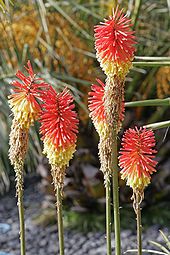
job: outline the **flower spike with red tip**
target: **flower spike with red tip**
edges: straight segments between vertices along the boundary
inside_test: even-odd
[[[65,173],[65,169],[68,165],[70,160],[75,152],[76,143],[78,130],[78,121],[76,112],[74,110],[73,97],[69,93],[67,89],[60,93],[56,93],[56,91],[51,87],[47,95],[43,97],[44,103],[42,108],[40,120],[41,124],[40,132],[41,132],[44,145],[44,152],[47,156],[52,167],[53,171],[60,171],[57,173],[59,174],[55,173],[57,185],[62,186]]]
[[[11,83],[14,87],[13,91],[14,93],[9,96],[9,104],[14,116],[12,123],[9,141],[10,148],[9,149],[9,158],[14,168],[16,176],[16,191],[18,199],[18,205],[20,224],[20,229],[21,251],[21,255],[25,255],[25,236],[24,217],[23,198],[23,194],[24,170],[23,172],[24,161],[28,147],[28,141],[29,129],[30,127],[38,117],[39,113],[41,109],[40,105],[41,101],[41,96],[48,91],[49,85],[39,78],[37,78],[32,68],[30,61],[28,61],[26,69],[28,73],[28,76],[25,76],[20,70],[16,74],[17,78],[21,81],[16,80]]]
[[[121,178],[126,180],[128,185],[133,189],[133,197],[132,195],[133,203],[133,207],[136,214],[137,226],[137,242],[138,254],[142,254],[142,229],[141,214],[141,210],[140,206],[144,196],[144,189],[150,182],[152,173],[156,171],[155,167],[158,163],[154,160],[156,151],[154,148],[155,146],[155,139],[153,131],[142,127],[140,128],[135,127],[134,129],[128,129],[125,133],[122,140],[122,147],[120,151],[119,162],[121,169]]]
[[[104,90],[105,84],[98,79],[95,80],[99,83],[97,84],[92,84],[91,89],[93,91],[89,92],[89,104],[90,116],[92,119],[95,127],[100,136],[105,132],[106,116],[105,117],[104,106]]]
[[[107,131],[106,125],[106,116],[104,108],[104,93],[105,85],[101,80],[97,79],[95,80],[99,83],[97,84],[92,84],[91,88],[92,90],[93,91],[89,92],[89,104],[90,116],[92,119],[95,127],[100,136],[105,136]],[[119,118],[119,129],[121,126],[121,124],[124,118],[124,101],[122,104],[122,107]]]
[[[21,80],[23,82],[22,83],[17,80],[13,81],[12,84],[14,87],[13,92],[14,90],[14,94],[10,95],[9,98],[9,104],[15,117],[16,118],[17,118],[21,125],[28,128],[38,117],[38,115],[40,111],[40,105],[38,101],[39,99],[41,102],[41,98],[43,94],[48,89],[49,85],[42,80],[41,78],[37,78],[35,73],[33,71],[30,60],[27,63],[27,67],[25,67],[29,75],[25,76],[19,69],[16,74],[17,78]]]
[[[47,157],[51,166],[51,172],[53,179],[54,186],[57,203],[56,204],[57,208],[58,224],[58,232],[59,240],[60,254],[64,254],[64,235],[63,230],[62,207],[62,191],[63,189],[65,172],[66,168],[69,164],[70,159],[72,158],[75,151],[78,129],[78,121],[76,112],[74,110],[73,97],[69,93],[68,89],[64,89],[62,93],[57,93],[51,86],[47,95],[43,97],[44,104],[43,105],[40,117],[41,128],[40,129],[44,146],[43,152]]]
[[[152,130],[148,130],[145,128],[139,128],[135,127],[135,129],[130,129],[126,131],[123,137],[122,142],[122,147],[120,151],[119,164],[122,169],[121,172],[121,178],[127,180],[127,184],[132,188],[134,192],[139,190],[142,194],[145,187],[150,183],[151,175],[156,171],[155,167],[157,163],[154,159],[156,151],[157,150],[153,149],[155,145],[155,141],[154,134]]]
[[[91,93],[90,104],[91,116],[95,126],[100,135],[99,154],[101,165],[101,170],[103,171],[105,179],[106,195],[106,210],[108,215],[110,215],[110,207],[109,203],[110,189],[110,178],[112,175],[113,185],[113,199],[114,203],[115,229],[115,241],[116,245],[115,254],[117,255],[121,254],[120,230],[119,207],[118,182],[117,155],[117,135],[120,130],[124,111],[124,90],[125,78],[129,70],[132,65],[132,61],[134,57],[135,48],[134,46],[136,43],[134,33],[131,29],[131,20],[117,7],[113,12],[112,16],[102,22],[94,28],[95,46],[97,59],[100,63],[101,67],[107,76],[105,86],[102,85],[102,89],[99,89],[94,86],[92,88],[93,92]],[[108,254],[111,254],[111,236],[110,219],[107,220],[107,244]],[[101,114],[101,108],[103,113],[104,118],[101,121],[97,114]],[[104,94],[101,101],[101,94],[104,93]],[[102,110],[101,103],[104,105]]]
[[[131,29],[132,24],[130,23],[131,21],[127,16],[123,14],[123,10],[118,10],[118,6],[115,11],[113,9],[113,15],[108,18],[110,19],[105,19],[104,22],[101,22],[100,25],[95,26],[95,45],[97,58],[100,63],[102,68],[107,75],[113,73],[111,74],[118,73],[124,76],[126,75],[131,65],[131,61],[133,60],[134,56],[135,49],[134,45],[136,44],[134,33]]]

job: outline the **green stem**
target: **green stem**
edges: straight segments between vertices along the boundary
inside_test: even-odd
[[[61,192],[62,192],[60,187],[57,185],[56,191],[57,207],[57,211],[58,227],[58,231],[59,243],[60,251],[60,255],[64,255],[64,239],[63,224],[62,209],[62,197]]]
[[[135,56],[135,59],[138,60],[142,60],[157,61],[170,61],[170,57],[164,57],[160,56],[162,57],[157,56],[159,57],[147,56]]]
[[[20,245],[21,255],[25,255],[26,254],[25,251],[25,230],[24,215],[23,197],[23,191],[22,189],[18,191],[18,208],[19,214],[20,230]]]
[[[16,174],[16,193],[18,200],[17,204],[18,208],[19,216],[20,234],[20,249],[21,255],[25,255],[26,253],[25,248],[26,250],[25,239],[25,229],[24,212],[23,194],[23,185],[24,179],[23,172],[23,162],[21,161],[22,162],[18,162],[14,165],[14,169]]]
[[[137,101],[127,102],[125,103],[125,107],[136,107],[151,106],[161,106],[170,105],[170,98],[165,98],[167,99],[153,99],[145,100]]]
[[[107,246],[107,255],[111,255],[111,205],[110,188],[110,178],[108,174],[105,179],[106,195],[106,230]]]
[[[137,195],[137,203],[136,205],[137,209],[136,207],[137,222],[137,239],[138,251],[138,255],[142,255],[142,230],[141,215],[141,211],[139,199],[140,199],[138,193]]]
[[[141,7],[142,1],[143,0],[135,0],[135,4],[133,18],[134,22],[133,29],[134,31],[137,24],[138,19]]]
[[[133,64],[133,66],[148,66],[152,67],[157,66],[169,66],[170,65],[170,61],[155,61],[151,62],[153,61],[149,62],[151,61],[145,62],[134,62],[136,61],[132,62]]]
[[[144,126],[145,128],[155,130],[163,128],[170,127],[170,120],[166,121],[160,122],[149,124]]]
[[[113,187],[113,198],[114,216],[114,221],[115,239],[115,255],[121,255],[121,246],[120,229],[120,221],[119,204],[119,195],[118,178],[118,169],[117,146],[117,136],[115,131],[115,134],[113,138],[114,139],[113,144],[114,145],[113,148],[113,173],[112,177]]]

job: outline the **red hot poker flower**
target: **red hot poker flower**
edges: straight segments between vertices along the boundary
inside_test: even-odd
[[[55,90],[51,87],[47,95],[43,97],[44,102],[40,120],[41,124],[41,128],[40,130],[43,136],[42,138],[44,143],[44,152],[47,156],[51,165],[54,165],[58,167],[62,167],[67,166],[75,150],[75,145],[77,137],[78,129],[78,121],[76,112],[74,110],[73,98],[66,89],[62,92],[57,94]]]
[[[92,84],[91,88],[92,90],[93,91],[89,92],[89,108],[91,112],[91,114],[90,114],[93,119],[97,121],[105,120],[104,107],[103,101],[104,99],[104,92],[105,84],[101,81],[98,79],[95,80],[99,83],[96,85],[97,84]]]
[[[120,151],[119,162],[120,167],[122,168],[121,173],[121,178],[127,180],[127,184],[135,191],[143,191],[146,186],[150,183],[151,175],[156,171],[155,167],[157,163],[154,159],[157,151],[153,148],[155,145],[155,139],[154,134],[152,130],[148,130],[145,128],[139,128],[135,127],[135,129],[128,129],[125,133],[122,140],[122,147]]]
[[[90,116],[92,119],[95,127],[99,134],[100,135],[104,134],[106,127],[106,117],[104,109],[104,100],[105,84],[101,81],[98,79],[95,80],[99,83],[97,84],[93,84],[91,87],[92,91],[90,92],[89,93],[89,104]],[[120,126],[120,123],[123,121],[124,117],[124,101],[122,104],[122,110],[119,117],[120,122],[118,126]]]
[[[103,136],[106,135],[106,118],[104,110],[104,92],[105,84],[98,79],[95,80],[99,83],[97,84],[92,84],[91,88],[92,90],[93,91],[89,92],[89,104],[90,116],[92,119],[95,127],[100,136],[103,135]]]
[[[105,19],[100,25],[95,26],[94,33],[95,39],[95,46],[97,53],[97,57],[107,75],[110,72],[114,71],[113,65],[119,67],[129,65],[133,59],[134,55],[135,49],[134,45],[136,44],[135,39],[134,32],[130,30],[132,25],[131,20],[127,18],[127,15],[124,15],[122,10],[119,11],[117,7],[115,11],[113,9],[113,16],[110,16],[109,19]]]
[[[48,84],[44,82],[41,78],[36,78],[36,74],[34,74],[30,61],[28,61],[26,69],[29,75],[25,76],[21,71],[17,71],[16,75],[18,79],[19,79],[23,82],[21,83],[17,80],[13,81],[12,84],[15,88],[13,90],[15,93],[9,96],[9,103],[12,110],[16,119],[20,122],[21,125],[28,128],[34,121],[37,118],[41,108],[37,100],[41,100],[41,97],[45,91],[46,91],[49,86]]]

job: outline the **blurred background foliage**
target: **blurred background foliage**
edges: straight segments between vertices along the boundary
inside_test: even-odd
[[[11,122],[11,115],[7,100],[8,96],[11,92],[10,82],[15,78],[15,74],[18,69],[24,70],[24,66],[29,58],[36,72],[59,91],[66,86],[70,89],[75,99],[77,109],[80,119],[80,131],[78,141],[78,149],[67,172],[65,183],[65,203],[75,211],[82,212],[104,210],[104,199],[103,176],[99,170],[98,153],[97,147],[98,137],[88,116],[87,102],[90,85],[97,78],[106,79],[95,58],[93,27],[110,14],[117,3],[126,10],[133,20],[138,42],[136,56],[154,56],[165,58],[170,56],[170,0],[123,0],[116,1],[110,0],[70,0],[66,1],[60,0],[42,0],[8,1],[0,1],[1,10],[0,17],[0,32],[1,36],[0,45],[0,192],[4,193],[10,189],[10,183],[14,181],[14,173],[8,159],[8,138]],[[170,66],[160,65],[147,67],[134,65],[127,78],[126,85],[126,101],[130,101],[160,98],[168,98],[170,94]],[[157,203],[167,201],[170,190],[170,160],[169,156],[170,150],[169,129],[162,129],[156,132],[158,156],[158,172],[154,175],[152,183],[146,191],[144,206],[150,204],[149,210],[158,210]],[[42,144],[38,132],[39,126],[37,122],[30,132],[30,146],[25,166],[26,174],[35,173],[41,176],[41,188],[48,194],[53,194],[47,160],[42,156]],[[170,117],[168,106],[147,107],[127,108],[123,128],[166,120]],[[124,182],[120,181],[120,190],[121,202],[127,202],[128,211],[131,194],[130,189],[124,186]],[[66,217],[69,223],[70,214]],[[136,57],[137,62],[141,57]]]

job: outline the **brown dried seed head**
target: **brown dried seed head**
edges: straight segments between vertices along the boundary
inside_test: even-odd
[[[12,123],[11,130],[9,138],[9,146],[10,144],[9,153],[9,158],[11,162],[11,163],[14,167],[14,169],[23,166],[24,159],[27,151],[28,145],[28,129],[21,126],[19,122],[14,118]]]
[[[115,129],[117,133],[119,132],[121,127],[121,123],[123,120],[123,113],[124,95],[124,80],[121,80],[118,76],[114,75],[111,75],[107,77],[106,82],[104,97],[105,98],[104,103],[104,107],[105,109],[107,122],[111,130]]]
[[[28,129],[21,126],[19,122],[14,118],[12,123],[11,130],[9,138],[9,146],[10,144],[9,153],[9,158],[11,162],[11,163],[14,167],[14,168],[16,175],[16,194],[18,195],[19,192],[22,192],[23,188],[23,171],[24,159],[27,151],[28,145]]]
[[[104,95],[105,100],[104,101],[104,107],[106,114],[106,122],[107,124],[105,129],[105,133],[100,137],[99,150],[99,154],[101,165],[101,170],[104,174],[104,176],[111,175],[114,170],[113,167],[113,152],[115,136],[117,136],[118,132],[120,131],[121,125],[123,119],[124,97],[124,81],[119,79],[119,77],[115,75],[111,75],[107,77]]]
[[[57,187],[57,186],[62,189],[63,189],[64,181],[66,166],[63,167],[59,167],[55,165],[52,165],[51,170],[51,172],[53,179],[54,188],[56,191]]]

